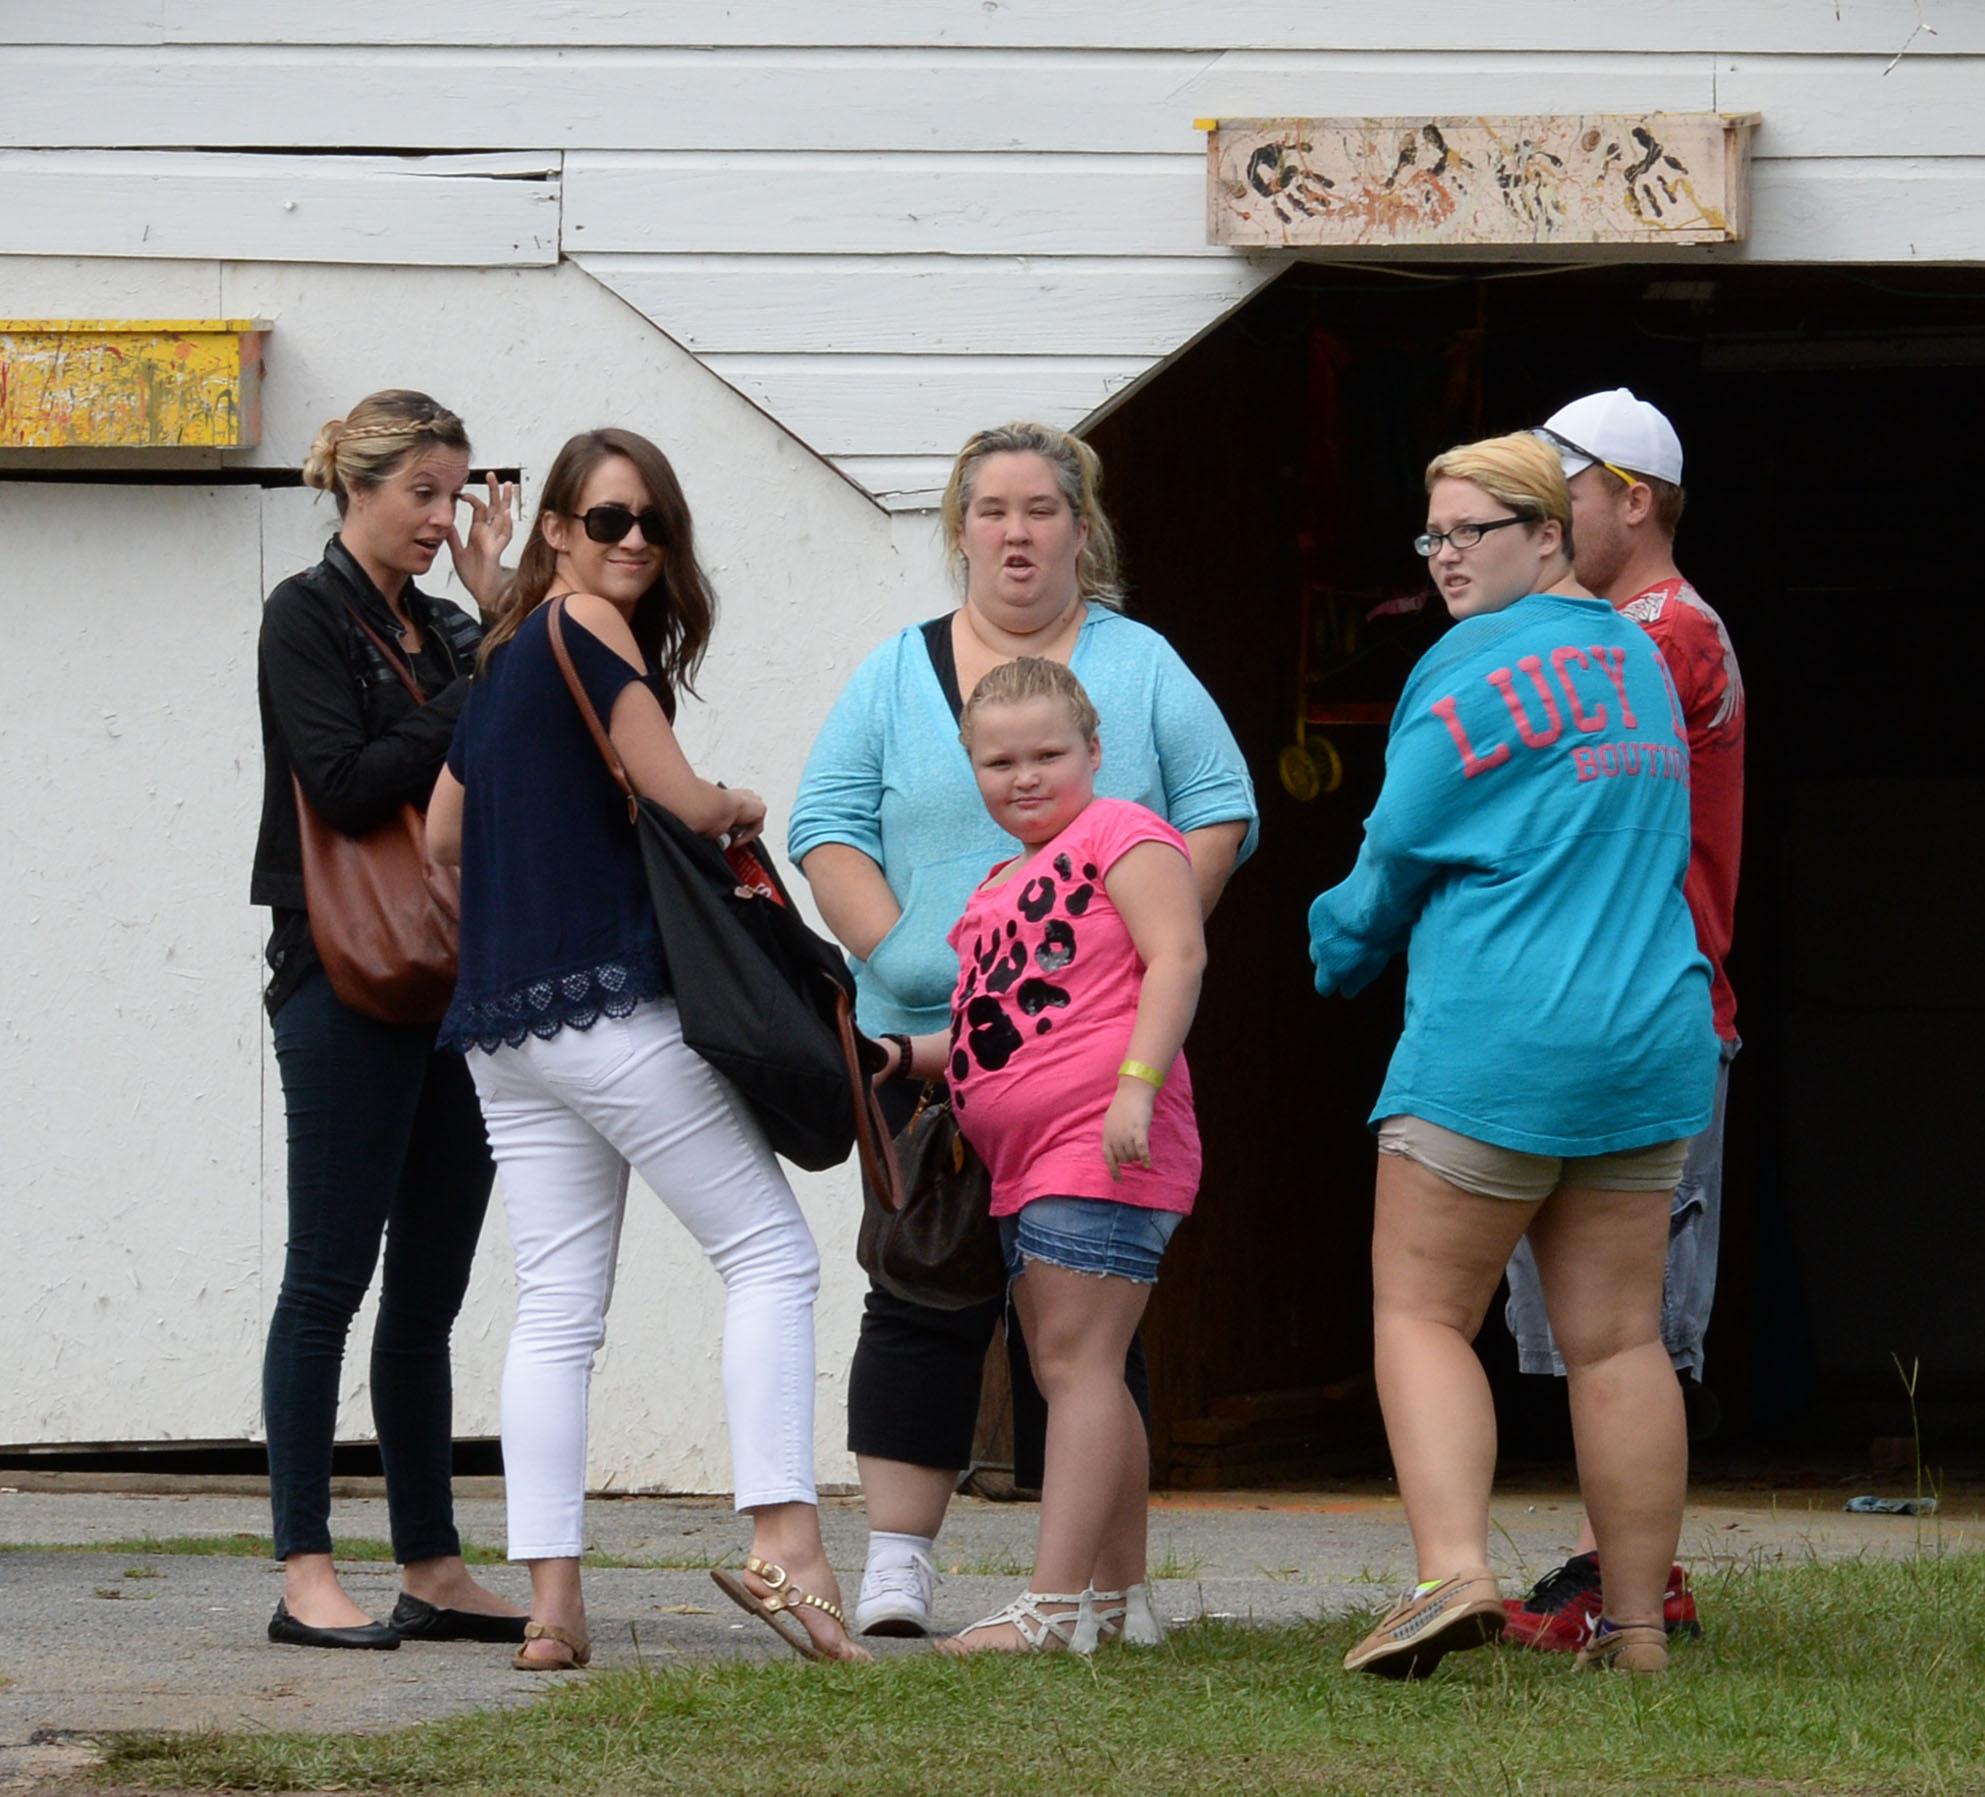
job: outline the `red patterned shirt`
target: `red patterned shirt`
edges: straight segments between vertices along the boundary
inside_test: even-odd
[[[1737,658],[1724,622],[1683,577],[1658,582],[1616,609],[1648,631],[1662,651],[1681,698],[1687,724],[1691,762],[1691,858],[1684,886],[1700,947],[1712,965],[1714,1020],[1720,1038],[1735,1039],[1736,1001],[1723,967],[1731,941],[1738,883],[1742,825],[1745,695]]]

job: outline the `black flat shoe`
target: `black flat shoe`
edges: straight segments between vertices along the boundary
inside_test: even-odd
[[[268,1639],[274,1643],[324,1648],[390,1651],[400,1646],[400,1633],[392,1625],[370,1622],[361,1626],[317,1627],[300,1622],[288,1612],[286,1602],[280,1600],[268,1626]]]
[[[465,1641],[485,1643],[519,1644],[525,1641],[526,1616],[511,1617],[483,1614],[437,1607],[402,1591],[391,1615],[390,1625],[400,1638],[429,1641]]]

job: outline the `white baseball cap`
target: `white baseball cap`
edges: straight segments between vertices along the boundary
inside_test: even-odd
[[[1665,414],[1624,387],[1581,397],[1558,409],[1542,428],[1542,433],[1559,452],[1567,480],[1597,462],[1613,464],[1632,472],[1681,485],[1684,455],[1678,435]]]

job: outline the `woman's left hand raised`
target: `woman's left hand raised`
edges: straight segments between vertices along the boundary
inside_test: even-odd
[[[506,576],[500,560],[513,535],[516,488],[513,483],[499,482],[493,470],[487,476],[487,501],[479,500],[465,489],[460,500],[469,506],[474,517],[466,539],[451,524],[448,540],[456,573],[484,611],[490,610]]]

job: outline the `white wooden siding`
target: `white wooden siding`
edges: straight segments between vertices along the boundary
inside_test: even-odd
[[[842,356],[705,355],[704,362],[821,453],[834,457],[859,454],[877,440],[949,462],[961,436],[957,419],[997,422],[1008,417],[1079,417],[1124,392],[1155,363],[1151,357],[987,356]]]
[[[19,47],[0,59],[0,146],[40,148],[512,148],[521,130],[535,147],[604,151],[1013,152],[1156,155],[1197,152],[1196,117],[1472,115],[1479,113],[1760,111],[1768,118],[1762,156],[1985,154],[1985,56],[1956,56],[1927,38],[1899,61],[1884,55],[1426,51],[1137,52],[1084,50],[833,49],[473,48]]]
[[[1857,158],[1824,161],[1764,161],[1754,165],[1751,240],[1740,248],[1742,260],[1791,263],[1850,262],[1985,262],[1985,158]],[[1705,260],[1730,259],[1730,250],[1696,252]]]
[[[222,117],[226,144],[278,148],[410,143],[432,148],[489,149],[528,120],[534,144],[591,150],[1020,151],[1156,154],[1197,151],[1196,110],[1209,83],[1233,114],[1477,112],[1484,81],[1497,83],[1498,109],[1515,114],[1558,110],[1565,92],[1578,91],[1583,111],[1712,110],[1717,69],[1714,56],[1354,52],[1230,55],[1206,52],[901,49],[712,50],[614,49],[287,49],[201,48],[16,48],[0,64],[0,141],[31,146],[203,146]],[[1910,77],[1885,86],[1879,104],[1899,118],[1922,83]]]
[[[1047,256],[656,255],[581,253],[577,261],[695,353],[873,353],[905,350],[902,316],[915,318],[914,354],[1165,356],[1282,269],[1281,259],[1237,257],[1203,258]],[[803,282],[809,300],[804,308],[793,306],[786,288]],[[1125,305],[1126,289],[1136,292],[1136,305]]]
[[[1242,9],[1188,0],[647,0],[492,0],[471,9],[407,8],[397,0],[271,7],[254,0],[110,0],[66,8],[0,0],[0,248],[493,265],[569,256],[891,508],[930,504],[952,448],[975,426],[1028,412],[1070,426],[1096,414],[1288,265],[1284,255],[1241,256],[1205,243],[1202,117],[1757,110],[1754,238],[1736,249],[1659,251],[1663,261],[1985,260],[1985,6],[1973,0],[1682,0],[1641,10],[1544,0],[1485,10],[1472,0],[1383,9],[1358,0],[1268,0]],[[362,152],[516,152],[558,178],[395,179],[411,166]]]
[[[0,254],[210,258],[469,266],[542,265],[558,259],[558,197],[554,160],[527,156],[421,157],[300,157],[168,152],[0,149]]]
[[[787,0],[482,0],[472,7],[408,6],[404,0],[339,0],[339,4],[269,4],[267,0],[90,0],[52,6],[45,0],[0,0],[0,43],[111,44],[670,46],[923,46],[1142,49],[1418,49],[1433,45],[1464,45],[1484,50],[1833,51],[1888,56],[1910,41],[1920,22],[1935,29],[1934,45],[1952,53],[1985,51],[1985,10],[1970,0],[1679,0],[1635,8],[1562,0],[1484,7],[1479,0],[1424,0],[1409,9],[1330,0],[1257,0],[1245,6],[1216,6],[1197,0]]]

